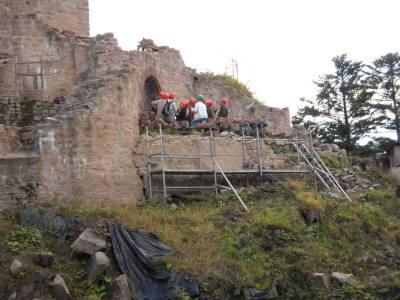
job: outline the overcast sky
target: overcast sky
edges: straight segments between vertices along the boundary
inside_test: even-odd
[[[91,34],[113,32],[118,39],[121,47],[127,50],[136,49],[137,43],[142,37],[153,39],[157,45],[167,45],[180,50],[186,65],[201,71],[224,72],[230,64],[232,57],[238,62],[240,80],[247,83],[256,96],[267,105],[279,107],[290,107],[292,115],[297,109],[300,97],[312,97],[317,93],[313,82],[318,76],[333,71],[331,58],[342,53],[347,53],[351,59],[368,62],[386,53],[400,50],[399,25],[400,0],[274,0],[203,0],[199,1],[185,0],[154,0],[150,1],[116,0],[90,0],[91,22]]]

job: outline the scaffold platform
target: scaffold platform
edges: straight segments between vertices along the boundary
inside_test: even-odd
[[[309,174],[314,175],[315,187],[318,179],[327,189],[335,188],[351,202],[351,200],[316,152],[313,146],[313,139],[311,133],[306,137],[299,138],[296,132],[294,138],[282,139],[262,138],[257,127],[253,135],[245,136],[243,128],[241,135],[231,136],[228,141],[234,142],[237,149],[240,144],[241,153],[232,153],[228,151],[217,153],[218,143],[227,143],[227,137],[215,137],[213,130],[209,128],[209,136],[197,136],[198,149],[189,153],[182,151],[191,148],[188,144],[188,136],[164,136],[160,124],[157,137],[150,136],[148,128],[146,128],[147,154],[147,171],[148,181],[147,194],[148,198],[153,199],[155,193],[161,193],[165,204],[169,193],[176,191],[197,191],[212,190],[217,194],[222,190],[231,190],[236,196],[246,210],[249,210],[235,189],[228,176],[240,175],[261,177],[269,175]],[[174,176],[189,176],[188,178],[195,176],[207,176],[214,180],[212,185],[181,185],[181,183],[190,183],[190,181],[180,178],[179,184],[167,185],[167,180]],[[268,168],[271,159],[280,159],[289,164],[279,168]],[[168,148],[168,144],[172,142],[179,143],[179,153],[172,153]],[[272,146],[286,147],[287,152],[276,153],[271,150]],[[226,162],[241,167],[235,168],[221,168],[220,161]],[[155,188],[154,176],[160,177],[161,186]],[[177,163],[179,161],[185,161],[178,166],[170,167],[169,162]],[[204,151],[205,144],[209,150]],[[204,148],[200,152],[201,144]],[[192,167],[186,167],[187,163]],[[224,184],[221,183],[221,176]],[[204,164],[209,165],[204,168]]]

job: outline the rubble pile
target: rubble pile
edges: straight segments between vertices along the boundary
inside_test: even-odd
[[[346,168],[334,170],[333,171],[334,176],[338,179],[342,186],[346,190],[356,190],[369,191],[367,190],[373,191],[385,185],[385,181],[383,179],[373,178],[375,179],[370,179],[366,177],[361,174],[362,170],[357,167],[353,167],[353,169]]]

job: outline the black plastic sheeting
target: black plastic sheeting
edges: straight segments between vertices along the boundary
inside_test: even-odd
[[[65,217],[57,216],[54,208],[50,208],[42,214],[38,208],[34,207],[32,208],[27,208],[20,210],[19,215],[20,220],[22,225],[34,227],[42,231],[55,236],[58,238],[58,244],[63,244],[65,240],[70,237],[76,236],[80,229],[79,219],[75,216],[69,216]]]
[[[161,242],[155,235],[140,229],[132,230],[127,230],[124,226],[114,221],[107,224],[111,238],[115,257],[122,272],[127,275],[130,286],[135,291],[136,297],[140,300],[162,300],[175,299],[176,292],[184,291],[189,295],[194,297],[199,295],[199,288],[196,282],[188,277],[186,273],[173,273],[156,267],[149,259],[152,257],[165,255],[171,252],[171,248]]]

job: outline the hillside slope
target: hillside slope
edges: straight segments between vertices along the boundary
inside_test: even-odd
[[[258,188],[251,188],[241,191],[241,195],[250,208],[250,213],[246,214],[232,193],[223,193],[217,196],[198,196],[178,200],[164,208],[151,204],[119,207],[107,206],[96,208],[83,206],[77,202],[63,205],[48,203],[41,208],[54,207],[57,213],[64,216],[77,215],[82,230],[90,226],[100,235],[106,237],[106,222],[114,218],[129,228],[139,227],[156,234],[164,242],[173,247],[174,253],[156,262],[174,271],[184,270],[199,282],[201,291],[200,299],[244,299],[250,288],[265,289],[269,287],[275,289],[281,299],[400,299],[400,203],[389,183],[379,190],[353,195],[354,203],[350,204],[340,199],[327,198],[312,192],[310,181],[289,179],[281,181],[270,180]],[[18,211],[2,212],[0,219],[0,262],[3,267],[0,276],[0,298],[4,297],[16,286],[25,283],[38,273],[52,274],[59,273],[64,279],[74,299],[107,299],[106,293],[113,280],[120,273],[113,258],[111,268],[94,283],[89,285],[84,281],[87,258],[80,256],[72,256],[69,246],[76,237],[67,240],[63,246],[57,246],[55,238],[45,234],[38,234],[35,230],[19,225]],[[50,268],[39,267],[32,263],[32,256],[39,251],[52,251],[56,257],[54,265]],[[26,264],[26,269],[15,280],[7,270],[15,257]],[[52,297],[52,289],[44,284],[34,288],[35,296],[46,295]],[[190,299],[184,292],[177,291],[177,299]],[[348,278],[335,274],[336,279],[330,276],[334,272],[354,275]],[[114,257],[109,244],[106,255]],[[321,274],[314,273],[325,273],[325,287]]]

